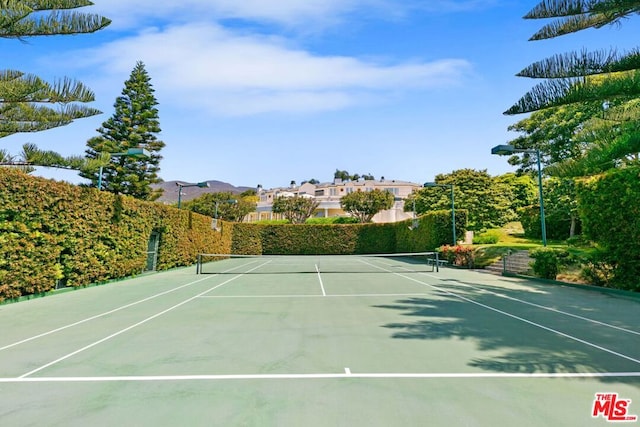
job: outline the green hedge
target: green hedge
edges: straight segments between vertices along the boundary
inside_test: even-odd
[[[412,219],[395,224],[396,232],[396,252],[414,252],[431,251],[443,245],[452,243],[452,233],[451,212],[444,210],[429,213],[419,217],[418,228],[414,229],[409,228],[412,224]],[[456,210],[456,237],[458,241],[464,236],[467,229],[467,224],[468,210]]]
[[[157,269],[165,269],[192,264],[199,252],[229,252],[231,245],[230,225],[223,223],[220,233],[211,229],[211,218],[155,203],[138,201],[132,198],[30,176],[14,169],[0,168],[0,300],[46,292],[61,284],[69,286],[81,286],[140,273],[146,268],[147,246],[152,231],[160,234]]]
[[[254,224],[232,224],[219,221],[220,231],[212,230],[211,218],[168,206],[31,176],[14,169],[0,168],[0,301],[49,291],[60,285],[77,287],[138,274],[146,268],[149,237],[155,232],[161,237],[156,268],[160,270],[193,264],[198,253],[277,254],[345,254],[411,252],[432,250],[450,241],[451,220],[447,210],[420,217],[418,229],[410,230],[411,221],[387,224],[322,224],[300,225]],[[463,235],[466,224],[466,211],[456,211],[458,235]]]
[[[412,224],[411,220],[396,223],[374,224],[297,224],[233,224],[232,253],[241,254],[355,254],[429,251],[451,241],[451,216],[447,210],[428,214],[420,217],[418,229],[408,229]],[[456,211],[457,236],[465,235],[467,216],[465,210]]]
[[[599,261],[605,263],[607,268],[611,269],[607,285],[622,289],[640,291],[640,168],[635,167],[616,169],[578,185],[578,193],[579,211],[585,236],[596,243],[600,248]]]

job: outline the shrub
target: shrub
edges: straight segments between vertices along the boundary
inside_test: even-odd
[[[584,257],[581,261],[582,263],[582,268],[581,275],[584,280],[591,284],[598,286],[607,287],[611,286],[614,275],[614,266],[609,262],[605,253],[600,252],[596,252]]]
[[[459,245],[455,246],[445,245],[439,248],[439,252],[441,253],[441,257],[447,261],[451,265],[460,266],[469,268],[473,268],[474,264],[474,250],[472,247]]]
[[[490,230],[483,233],[474,236],[473,240],[473,244],[495,244],[499,242],[501,237],[500,231],[496,230]]]
[[[555,279],[557,276],[561,266],[567,265],[570,261],[571,257],[568,251],[544,247],[530,251],[530,256],[535,260],[532,264],[532,269],[537,276],[548,279]]]

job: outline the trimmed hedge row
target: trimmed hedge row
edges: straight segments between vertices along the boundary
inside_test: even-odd
[[[69,286],[82,286],[93,283],[137,274],[145,270],[149,238],[153,232],[160,235],[160,249],[158,254],[157,269],[164,269],[193,264],[198,252],[229,252],[231,245],[230,227],[224,223],[221,233],[211,230],[211,218],[157,204],[54,181],[33,177],[14,169],[0,168],[0,300],[47,292],[60,283]]]
[[[197,253],[280,254],[345,254],[411,252],[432,250],[450,241],[451,219],[447,210],[420,217],[418,229],[410,230],[411,221],[387,224],[279,225],[218,223],[221,228],[218,232],[211,228],[211,218],[188,211],[118,195],[31,176],[14,169],[0,168],[0,301],[47,292],[60,285],[77,287],[138,274],[146,269],[148,245],[152,234],[158,235],[160,240],[156,269],[161,270],[194,264]],[[466,211],[457,211],[457,228],[461,235],[466,227]]]
[[[579,184],[578,189],[579,212],[581,219],[585,236],[598,244],[600,251],[594,258],[599,263],[604,263],[602,268],[610,268],[609,276],[605,285],[628,290],[640,291],[640,167],[629,167],[622,169],[613,169],[602,175]]]
[[[413,230],[408,228],[412,221],[410,220],[394,224],[396,231],[396,252],[412,252],[431,251],[443,245],[452,243],[452,231],[451,212],[446,210],[428,213],[419,218],[419,225],[417,229]],[[456,233],[456,240],[458,241],[464,236],[467,229],[468,215],[468,210],[460,209],[455,211]]]
[[[319,254],[360,254],[406,252],[416,252],[433,250],[443,244],[451,241],[451,214],[447,211],[439,211],[422,216],[419,220],[419,228],[412,230],[408,227],[413,224],[411,220],[396,223],[376,224],[335,224],[331,225],[317,224],[253,224],[247,223],[233,224],[231,253],[240,254],[290,255]],[[456,211],[456,227],[458,236],[463,235],[466,229],[466,211]]]

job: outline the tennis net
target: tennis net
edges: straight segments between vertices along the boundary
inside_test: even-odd
[[[198,254],[196,270],[197,274],[260,274],[335,273],[386,273],[437,272],[442,262],[439,258],[437,252],[421,252],[417,253],[379,254],[351,255],[247,255],[225,254]]]

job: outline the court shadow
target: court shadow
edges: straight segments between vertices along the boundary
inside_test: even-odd
[[[381,309],[397,311],[408,320],[400,322],[390,323],[381,326],[391,331],[392,339],[443,341],[443,351],[447,351],[445,340],[464,340],[472,343],[475,348],[474,356],[467,361],[468,366],[492,372],[507,373],[581,373],[640,372],[640,337],[601,326],[537,307],[512,301],[488,292],[484,289],[468,288],[457,288],[454,295],[445,290],[436,291],[433,297],[415,297],[398,300],[391,304],[374,306]],[[640,378],[599,377],[602,382],[625,382],[640,388]],[[509,290],[508,295],[513,298],[527,299],[528,292]],[[623,337],[636,342],[620,343]]]

